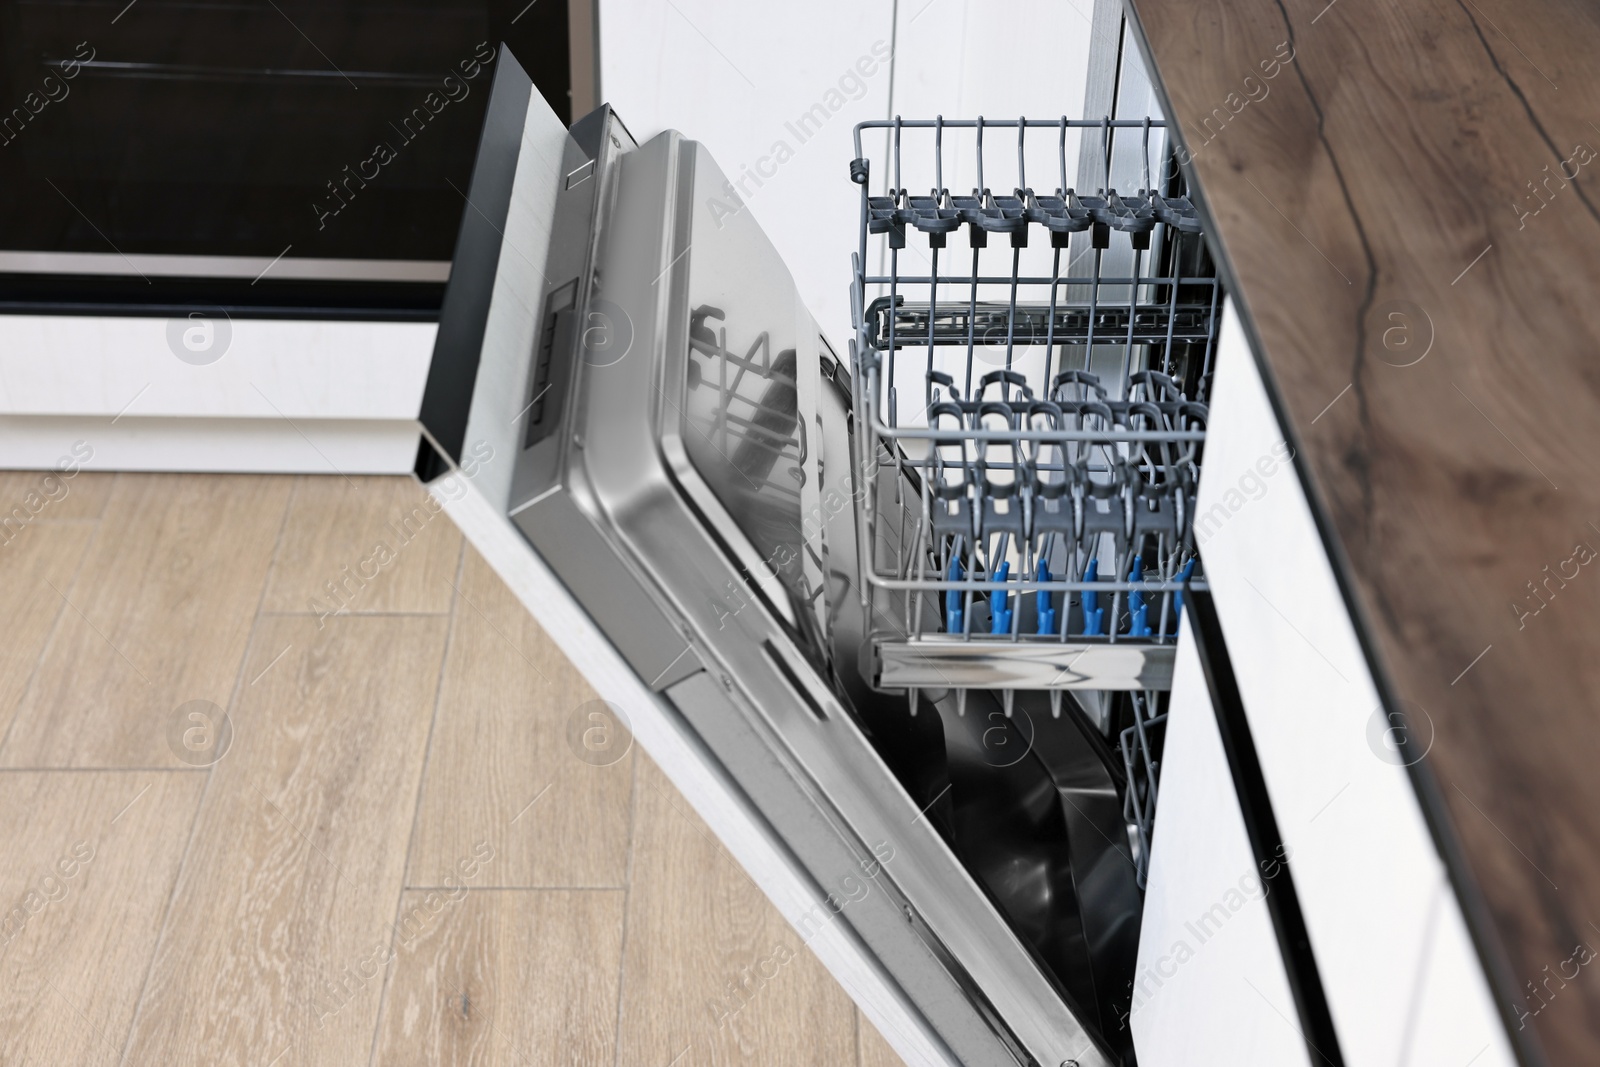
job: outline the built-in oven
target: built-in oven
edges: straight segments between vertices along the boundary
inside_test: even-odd
[[[434,319],[437,315],[501,40],[523,57],[551,108],[562,117],[593,108],[593,6],[580,3],[278,2],[196,3],[179,0],[96,0],[70,4],[0,1],[0,226],[0,311],[64,314],[170,315],[198,307],[283,318]]]

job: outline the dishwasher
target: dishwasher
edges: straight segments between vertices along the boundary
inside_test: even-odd
[[[822,335],[779,256],[705,147],[671,130],[638,144],[607,106],[562,129],[509,53],[501,53],[423,406],[417,474],[657,760],[909,1063],[1132,1065],[1141,921],[1158,818],[1164,737],[1180,639],[1198,625],[1220,723],[1228,694],[1225,650],[1207,616],[1193,502],[1204,462],[1209,392],[1225,296],[1161,117],[1116,106],[1092,117],[894,118],[861,123],[838,175],[859,186],[858,240],[840,251],[840,285],[850,285],[853,331],[843,352]],[[1291,891],[1269,894],[1294,1003],[1315,1023],[1315,975],[1298,964]],[[1249,795],[1248,740],[1228,747],[1241,797]],[[1251,825],[1251,847],[1270,854],[1271,828]]]

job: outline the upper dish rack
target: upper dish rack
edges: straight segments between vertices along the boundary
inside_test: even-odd
[[[878,683],[884,688],[1159,690],[1168,688],[1183,585],[1200,582],[1192,526],[1221,293],[1200,237],[1200,219],[1176,175],[1157,186],[1150,173],[1167,171],[1161,120],[898,120],[858,124],[850,176],[861,186],[860,244],[854,258],[852,358],[855,386],[863,595],[871,602]],[[1085,131],[1084,148],[1104,152],[1104,181],[1091,193],[1068,184],[1068,130]],[[985,182],[985,131],[1016,143],[1016,185],[1000,193]],[[867,130],[884,130],[891,183],[880,196],[869,189],[873,166],[861,148]],[[1033,189],[1027,163],[1038,169],[1044,130],[1054,135],[1054,190]],[[1138,152],[1139,191],[1119,193],[1110,182],[1114,155],[1126,165],[1129,151]],[[933,180],[926,193],[905,188],[902,163]],[[974,180],[969,194],[945,187],[946,165]],[[966,250],[950,239],[964,229]]]

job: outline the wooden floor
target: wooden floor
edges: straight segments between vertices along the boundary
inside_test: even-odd
[[[6,825],[0,876],[0,1064],[499,1065],[891,1064],[899,1062],[649,758],[625,741],[598,759],[580,743],[593,693],[482,561],[409,479],[0,473],[0,516],[20,504],[32,521],[0,526],[0,805]]]

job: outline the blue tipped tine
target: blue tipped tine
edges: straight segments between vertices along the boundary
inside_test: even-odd
[[[994,591],[989,594],[991,619],[991,634],[1006,634],[1010,632],[1013,612],[1009,605],[1010,595],[1002,591]],[[995,575],[994,580],[998,582],[1008,581],[1009,569],[1009,561],[1002,563]]]
[[[961,590],[953,589],[945,591],[946,630],[950,633],[961,633],[963,629],[963,611],[964,595]],[[954,557],[951,562],[946,577],[950,581],[960,581],[965,574],[959,557]]]
[[[1038,590],[1036,594],[1036,632],[1041,635],[1054,634],[1056,627],[1056,611],[1052,605],[1052,594],[1046,590]],[[1041,560],[1038,565],[1037,581],[1045,583],[1052,581],[1052,575],[1046,562]]]
[[[1136,589],[1130,590],[1128,598],[1131,619],[1129,635],[1135,637],[1150,637],[1153,632],[1148,624],[1148,607],[1145,603],[1143,591]],[[1137,583],[1142,577],[1142,556],[1136,555],[1133,560],[1128,580]]]
[[[1085,636],[1103,636],[1102,625],[1105,610],[1099,607],[1099,594],[1092,591],[1084,591],[1081,595]],[[1086,567],[1083,578],[1085,582],[1093,582],[1098,580],[1098,559],[1091,559]]]
[[[1175,636],[1181,624],[1183,615],[1183,593],[1181,589],[1174,595],[1175,617],[1173,633]],[[1187,581],[1191,578],[1197,558],[1191,558],[1179,573],[1176,580],[1181,583]]]

